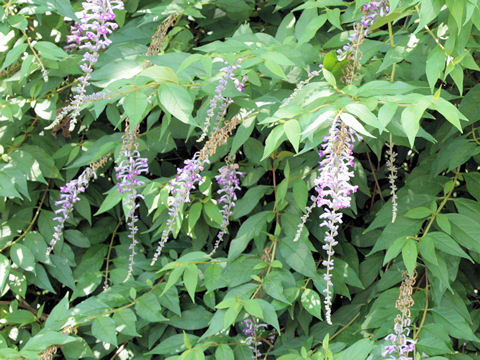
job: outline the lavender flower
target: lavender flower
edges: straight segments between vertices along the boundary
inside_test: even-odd
[[[397,154],[393,150],[393,144],[390,137],[390,141],[388,145],[387,156],[388,156],[387,163],[387,168],[389,172],[388,176],[390,188],[390,192],[392,200],[392,223],[394,223],[396,219],[397,215],[397,199],[398,197],[396,193],[397,188],[396,184],[397,174],[397,169],[395,165],[395,161]]]
[[[170,203],[168,211],[169,218],[166,223],[166,226],[162,233],[162,235],[150,265],[154,265],[161,253],[163,248],[168,240],[169,235],[173,230],[176,218],[178,217],[184,204],[190,202],[190,193],[195,187],[195,183],[201,183],[203,179],[200,174],[208,160],[199,160],[199,155],[197,152],[192,159],[184,161],[185,166],[177,171],[176,179],[170,181],[171,193],[176,196],[170,198]]]
[[[348,38],[349,42],[340,49],[337,50],[339,62],[345,59],[349,53],[358,51],[358,46],[362,43],[364,39],[370,32],[370,28],[373,24],[376,18],[384,16],[389,13],[390,10],[387,4],[387,0],[381,0],[377,1],[372,1],[362,6],[363,14],[360,22],[354,26],[354,31]]]
[[[327,259],[321,263],[327,270],[324,276],[327,285],[324,291],[325,295],[324,303],[325,307],[327,324],[331,324],[332,285],[332,272],[334,268],[334,261],[333,257],[334,253],[333,247],[339,243],[334,239],[338,234],[339,223],[341,225],[343,214],[337,210],[350,207],[351,203],[351,194],[357,191],[358,187],[350,184],[353,173],[350,169],[353,165],[353,157],[352,152],[354,143],[356,138],[360,139],[353,129],[349,129],[341,120],[339,114],[334,119],[328,135],[324,139],[319,156],[324,159],[319,162],[320,168],[320,172],[319,176],[315,181],[317,195],[312,197],[315,205],[309,207],[307,213],[303,216],[298,228],[294,241],[298,240],[305,223],[314,206],[323,207],[324,212],[319,218],[323,220],[320,225],[328,228],[325,234],[325,244],[321,247],[327,252]]]
[[[54,212],[57,216],[52,219],[58,223],[54,227],[54,232],[46,252],[47,257],[51,253],[55,245],[61,238],[65,224],[74,208],[74,204],[80,200],[79,194],[85,192],[92,178],[96,179],[96,168],[92,166],[85,169],[78,178],[72,180],[60,189],[60,199],[54,203],[56,207],[61,206],[56,210]]]
[[[70,49],[77,47],[85,50],[80,67],[84,73],[78,80],[78,85],[72,90],[75,94],[72,101],[60,111],[53,123],[49,125],[46,129],[51,129],[58,125],[64,117],[70,116],[70,124],[69,131],[73,131],[80,113],[80,106],[88,102],[86,98],[86,88],[90,83],[91,75],[94,66],[97,62],[99,57],[99,51],[109,46],[112,42],[107,36],[119,26],[113,21],[115,18],[114,10],[123,10],[123,2],[120,0],[87,0],[82,3],[84,11],[79,24],[75,26],[71,27],[71,35],[67,36],[67,41],[70,45]]]
[[[246,327],[242,331],[246,337],[245,341],[250,349],[252,350],[253,354],[252,359],[257,359],[261,358],[262,354],[258,347],[263,343],[257,340],[258,332],[261,328],[266,328],[269,326],[266,324],[260,323],[256,317],[253,317],[253,320],[248,318],[240,322]]]
[[[210,104],[205,121],[203,132],[197,141],[199,142],[203,141],[208,134],[211,121],[214,117],[218,106],[217,115],[215,121],[214,131],[219,129],[227,111],[228,107],[233,101],[231,98],[225,97],[224,98],[223,93],[226,89],[229,80],[232,80],[237,90],[243,92],[244,90],[245,83],[248,79],[247,76],[243,76],[240,80],[234,76],[234,71],[240,68],[240,63],[244,60],[240,57],[234,65],[229,65],[227,61],[223,64],[227,65],[219,70],[224,73],[216,88],[214,97],[210,100]]]
[[[223,204],[221,211],[223,218],[220,231],[217,236],[217,240],[212,250],[209,255],[212,256],[218,248],[228,230],[227,230],[229,223],[229,218],[233,212],[233,208],[237,199],[235,190],[240,190],[240,181],[238,176],[242,177],[246,175],[242,172],[237,171],[239,164],[227,163],[228,164],[219,169],[219,175],[215,176],[215,178],[221,187],[217,192],[221,196],[218,202]]]
[[[136,214],[136,210],[140,205],[136,203],[137,198],[144,199],[143,195],[137,193],[136,187],[144,185],[144,182],[138,179],[137,176],[143,173],[148,173],[148,168],[147,159],[141,157],[138,148],[137,135],[138,127],[131,133],[128,124],[127,124],[123,141],[119,164],[115,167],[117,184],[120,193],[127,195],[123,203],[128,208],[127,219],[127,224],[130,232],[128,236],[131,240],[129,248],[130,251],[128,272],[125,281],[129,279],[133,272],[134,258],[136,254],[135,247],[138,242],[135,237],[138,230],[136,224],[139,220]]]
[[[412,276],[409,276],[407,272],[404,272],[398,300],[396,302],[396,308],[401,312],[396,317],[394,321],[394,332],[388,335],[385,339],[393,344],[385,346],[385,350],[382,356],[388,360],[414,360],[414,357],[407,356],[410,352],[414,353],[415,349],[416,341],[408,338],[410,333],[411,317],[411,313],[410,308],[413,306],[414,302],[412,298],[413,288],[415,283],[416,273]]]

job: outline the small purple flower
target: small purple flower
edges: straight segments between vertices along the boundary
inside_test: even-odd
[[[267,329],[268,325],[259,322],[258,318],[252,316],[252,319],[248,318],[242,321],[241,324],[246,327],[242,331],[246,337],[245,341],[249,348],[253,353],[252,359],[258,359],[262,357],[262,353],[258,347],[263,343],[257,340],[259,330],[263,328]]]
[[[96,171],[91,167],[87,167],[78,178],[72,180],[60,189],[60,200],[56,201],[54,204],[58,209],[54,211],[55,216],[53,220],[58,223],[54,227],[54,232],[46,252],[47,257],[51,253],[55,245],[61,238],[65,224],[74,208],[74,204],[80,200],[79,194],[85,192],[92,178],[96,179]]]
[[[177,169],[177,175],[175,180],[171,180],[169,183],[171,187],[171,192],[174,196],[169,199],[170,203],[168,211],[169,218],[166,222],[166,226],[162,233],[162,235],[150,265],[154,265],[158,259],[168,239],[170,234],[173,230],[175,222],[181,211],[184,203],[190,203],[190,194],[191,190],[195,189],[195,184],[202,182],[203,178],[200,174],[203,170],[205,165],[208,161],[202,161],[198,159],[199,154],[197,152],[192,159],[183,161],[185,165],[183,168]]]
[[[237,171],[238,167],[238,164],[230,163],[226,163],[228,164],[219,169],[219,175],[216,175],[215,178],[220,187],[216,194],[222,195],[218,201],[218,204],[222,204],[222,209],[220,210],[223,219],[220,232],[218,233],[216,242],[212,250],[209,255],[212,256],[218,248],[228,230],[229,219],[233,212],[233,208],[237,199],[235,190],[240,190],[240,181],[239,176],[242,177],[246,175],[242,172]]]
[[[126,194],[123,204],[128,208],[127,219],[127,224],[130,232],[128,236],[132,241],[129,248],[131,252],[129,258],[129,266],[126,280],[128,280],[133,273],[134,257],[136,254],[135,247],[138,242],[135,237],[138,230],[136,224],[139,220],[136,214],[136,210],[140,205],[136,203],[137,198],[144,199],[143,195],[137,193],[137,187],[144,185],[144,182],[138,179],[137,176],[143,173],[147,174],[149,170],[148,166],[147,159],[140,156],[136,134],[138,127],[131,133],[128,124],[127,124],[123,140],[122,149],[120,155],[120,160],[118,164],[115,168],[116,174],[116,178],[118,181],[117,186],[121,194]]]

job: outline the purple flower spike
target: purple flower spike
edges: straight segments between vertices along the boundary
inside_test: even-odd
[[[388,1],[386,0],[379,0],[375,1],[372,1],[362,6],[361,9],[363,13],[362,17],[359,23],[354,26],[355,32],[349,36],[349,42],[344,46],[342,50],[338,51],[337,57],[340,62],[345,59],[349,53],[353,53],[358,46],[362,43],[364,38],[370,33],[370,28],[378,17],[382,17],[389,13],[389,9],[387,5]]]
[[[244,177],[245,173],[237,171],[238,167],[238,164],[230,163],[226,163],[228,164],[219,169],[219,175],[214,176],[221,188],[216,192],[221,196],[217,203],[222,204],[222,208],[220,211],[223,217],[220,233],[218,233],[216,242],[212,250],[209,255],[212,256],[218,248],[228,230],[229,219],[233,212],[233,208],[237,199],[235,190],[240,190],[240,181],[238,177]]]
[[[112,41],[106,36],[119,27],[114,21],[115,15],[112,10],[123,10],[123,2],[120,0],[87,0],[82,3],[84,11],[79,24],[71,27],[71,35],[67,36],[67,44],[66,49],[73,50],[77,48],[86,50],[83,56],[80,67],[85,74],[78,78],[79,81],[76,87],[72,90],[75,94],[71,102],[60,111],[55,120],[46,129],[51,129],[58,125],[68,114],[70,118],[70,124],[69,131],[73,131],[80,114],[80,107],[93,99],[87,96],[86,91],[87,86],[90,85],[91,74],[94,66],[98,60],[100,50],[107,48]]]
[[[201,137],[196,141],[201,142],[208,136],[211,121],[217,112],[216,121],[213,131],[219,129],[227,111],[228,107],[233,101],[232,99],[223,95],[223,93],[226,89],[229,80],[232,80],[238,91],[243,92],[245,89],[245,84],[248,79],[248,76],[243,76],[240,80],[234,76],[234,72],[241,67],[240,65],[243,59],[239,58],[234,65],[230,65],[226,62],[223,64],[228,65],[219,70],[224,73],[216,88],[214,97],[210,100],[210,104],[205,121],[204,127]]]
[[[268,328],[268,324],[259,323],[258,318],[252,316],[252,319],[248,318],[242,321],[241,324],[246,327],[243,329],[243,333],[246,337],[245,341],[249,348],[253,353],[252,359],[259,359],[262,357],[262,353],[259,348],[262,343],[261,341],[258,341],[258,333],[263,327],[264,329]]]
[[[170,186],[172,187],[171,192],[175,196],[170,198],[170,203],[168,211],[169,218],[166,222],[166,228],[163,230],[162,235],[153,258],[150,265],[154,265],[158,259],[174,227],[176,219],[180,213],[184,204],[190,202],[190,193],[195,187],[195,183],[201,183],[203,179],[200,173],[203,171],[205,163],[198,159],[199,154],[197,152],[192,159],[184,161],[185,166],[177,171],[176,179],[169,182]]]
[[[144,185],[143,181],[139,180],[136,176],[143,173],[147,174],[149,170],[147,162],[145,158],[141,158],[138,149],[138,144],[136,135],[138,127],[131,133],[128,124],[127,124],[123,140],[122,149],[120,154],[118,166],[115,167],[116,177],[118,181],[117,186],[121,194],[126,194],[123,204],[128,208],[127,219],[127,224],[130,232],[128,236],[131,240],[128,272],[125,281],[129,279],[133,272],[134,258],[136,254],[135,247],[138,242],[135,237],[138,230],[136,224],[139,219],[136,214],[136,210],[140,205],[135,202],[138,198],[143,199],[143,195],[137,193],[137,187]]]
[[[324,303],[327,323],[331,325],[332,285],[332,272],[334,268],[333,247],[338,243],[335,239],[338,234],[339,223],[341,225],[343,214],[338,210],[351,207],[351,194],[356,192],[358,187],[349,183],[354,174],[351,170],[353,163],[353,143],[361,138],[353,129],[349,129],[342,121],[338,113],[329,131],[329,135],[324,138],[323,150],[319,151],[320,163],[320,175],[315,181],[317,195],[312,197],[313,202],[302,217],[295,236],[294,241],[298,241],[305,223],[315,206],[323,207],[323,214],[319,216],[322,221],[320,226],[328,228],[325,234],[325,244],[321,247],[327,252],[327,259],[321,263],[327,269],[324,279],[327,283]]]
[[[54,214],[58,216],[52,219],[58,223],[54,227],[54,232],[46,252],[47,257],[51,253],[55,245],[61,238],[65,224],[74,208],[74,204],[80,200],[79,194],[85,192],[92,178],[96,179],[96,175],[95,168],[92,166],[85,169],[78,178],[72,180],[60,189],[60,200],[55,202],[54,205],[61,208],[54,211]]]

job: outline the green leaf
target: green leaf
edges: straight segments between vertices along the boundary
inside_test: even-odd
[[[4,255],[0,254],[0,293],[3,293],[3,290],[5,286],[6,282],[8,278],[10,267],[10,263],[8,259]]]
[[[192,124],[191,114],[193,109],[193,100],[190,94],[182,86],[175,84],[169,83],[165,83],[160,86],[158,94],[159,100],[163,107],[171,114],[181,121],[187,124]]]
[[[69,229],[64,231],[64,236],[67,241],[74,245],[78,247],[84,248],[88,248],[91,246],[90,242],[86,236],[80,232],[81,231]]]
[[[31,337],[22,349],[22,352],[26,352],[31,351],[41,352],[45,350],[52,345],[64,345],[71,342],[76,341],[76,340],[73,336],[69,336],[61,332],[47,331],[44,330]]]
[[[165,339],[156,346],[149,352],[145,355],[152,355],[156,354],[163,355],[171,355],[186,350],[184,338],[184,334],[176,334]],[[186,336],[191,344],[195,344],[198,340],[198,336],[186,333],[185,337]]]
[[[34,322],[36,318],[34,314],[32,312],[25,310],[24,310],[19,309],[11,313],[8,313],[5,318],[7,324],[21,324],[22,326]]]
[[[347,113],[342,113],[341,112],[340,117],[344,123],[353,129],[357,132],[365,136],[373,137],[373,135],[369,133],[357,119],[353,116]]]
[[[178,77],[174,70],[170,67],[164,66],[153,65],[144,70],[137,75],[140,76],[144,76],[149,78],[159,83],[169,82],[174,83],[179,83]],[[182,69],[177,70],[180,72]]]
[[[103,201],[99,209],[94,215],[95,216],[96,216],[105,212],[111,209],[119,203],[122,199],[122,195],[119,191],[117,187],[115,187],[106,197]]]
[[[68,54],[62,49],[53,43],[46,41],[38,41],[34,46],[41,56],[47,59],[54,60],[59,60],[68,56]]]
[[[138,315],[149,322],[161,322],[169,320],[161,314],[161,307],[156,296],[152,293],[147,293],[136,299],[135,309]]]
[[[127,308],[128,309],[122,309],[114,313],[113,318],[116,326],[116,330],[123,334],[136,337],[141,335],[136,332],[136,326],[137,318],[135,314],[132,310]]]
[[[464,114],[471,122],[475,121],[480,120],[480,102],[477,101],[480,96],[480,84],[476,84],[474,87],[469,90],[463,98],[460,104],[459,108],[460,112]]]
[[[447,217],[451,224],[452,230],[452,235],[455,240],[463,246],[468,249],[480,253],[480,224],[475,220],[468,217],[464,215],[456,214],[446,214]]]
[[[379,126],[379,130],[380,134],[384,131],[393,118],[398,108],[398,105],[392,102],[388,102],[381,107],[378,113]]]
[[[202,208],[202,203],[200,202],[196,202],[194,203],[193,203],[188,212],[188,229],[190,233],[194,231],[193,230],[201,214]]]
[[[162,295],[171,287],[177,283],[183,273],[185,269],[184,265],[180,267],[177,267],[170,273],[169,278],[163,291],[161,295]]]
[[[23,245],[24,244],[16,243],[10,248],[10,257],[15,264],[23,269],[27,271],[34,272],[35,268],[35,259],[30,249]]]
[[[298,153],[299,149],[299,145],[302,131],[300,126],[297,120],[293,119],[288,121],[284,124],[284,130],[287,137],[290,142],[293,146],[296,152]]]
[[[12,49],[8,52],[6,56],[2,66],[0,69],[0,71],[11,65],[17,61],[24,52],[27,49],[28,45],[19,40],[15,44]]]
[[[345,350],[342,351],[338,357],[338,360],[348,360],[352,359],[359,360],[365,360],[375,346],[375,343],[371,340],[367,339],[363,339],[356,342]]]
[[[45,6],[50,10],[56,13],[65,17],[67,17],[73,20],[79,21],[73,9],[69,0],[51,0],[47,1],[39,0],[34,0],[33,2],[43,6]]]
[[[301,297],[301,303],[302,305],[310,314],[314,316],[320,320],[322,320],[321,310],[322,308],[322,302],[320,298],[320,296],[315,290],[309,289],[305,289]]]
[[[235,237],[230,244],[228,255],[228,259],[232,260],[239,256],[245,249],[253,238],[261,233],[265,226],[268,218],[272,213],[268,211],[264,211],[251,216],[242,224]]]
[[[462,127],[460,123],[460,119],[467,120],[452,103],[440,97],[432,103],[431,108],[439,112],[452,124],[461,132],[462,131]]]
[[[343,30],[341,26],[340,19],[340,10],[339,8],[329,9],[327,7],[326,12],[326,16],[328,20],[332,25],[341,30]]]
[[[473,262],[470,256],[459,246],[455,240],[451,238],[448,234],[441,232],[430,232],[425,236],[432,238],[434,244],[437,249],[445,253],[455,256],[462,257],[468,259]]]
[[[313,259],[312,252],[305,243],[301,241],[293,242],[293,239],[281,239],[278,245],[280,253],[290,267],[296,271],[308,277],[317,278],[318,275],[315,263]]]
[[[404,236],[398,238],[393,242],[391,246],[389,246],[384,258],[383,265],[384,265],[399,255],[402,250],[408,239]]]
[[[337,87],[335,76],[329,71],[325,68],[323,68],[322,71],[326,81],[327,81],[328,84],[335,88]]]
[[[436,83],[443,71],[445,67],[446,61],[446,55],[444,51],[437,46],[429,54],[427,58],[426,65],[426,76],[432,92],[433,92]]]
[[[95,318],[92,324],[91,330],[94,337],[99,340],[113,345],[117,346],[117,340],[115,327],[115,323],[113,319],[107,316],[101,316],[96,318]]]
[[[183,280],[188,293],[193,302],[195,303],[195,293],[198,281],[198,276],[199,272],[197,266],[194,264],[188,264],[185,269],[183,276]]]
[[[245,302],[244,307],[247,312],[252,315],[258,318],[263,319],[264,319],[263,309],[257,299],[250,299]]]
[[[279,64],[271,59],[267,59],[265,62],[265,67],[275,75],[283,79],[287,79],[287,78],[283,69]]]
[[[126,115],[128,116],[131,128],[133,129],[140,123],[144,116],[143,116],[147,108],[148,104],[148,97],[141,91],[136,91],[127,95],[124,100],[123,105]]]
[[[309,42],[316,34],[319,29],[324,25],[327,20],[327,16],[325,14],[321,14],[323,15],[316,16],[311,19],[306,26],[304,30],[299,35],[298,41],[300,44]]]
[[[418,208],[413,208],[408,211],[404,216],[408,218],[415,219],[423,219],[429,217],[434,212],[430,209],[425,207],[416,207]]]
[[[230,347],[228,345],[224,344],[220,344],[217,348],[215,352],[215,359],[220,360],[234,360],[234,354]]]
[[[285,137],[285,130],[284,126],[280,125],[279,125],[274,128],[270,132],[268,136],[265,141],[265,146],[263,155],[261,159],[262,161],[266,159],[272,152],[276,150]]]
[[[425,236],[420,239],[419,244],[419,248],[421,256],[428,261],[438,266],[438,262],[437,257],[435,251],[435,246],[434,241],[432,237]]]
[[[442,231],[446,232],[448,234],[452,233],[451,232],[451,226],[449,221],[445,214],[440,213],[436,216],[435,220],[438,225]]]
[[[407,239],[407,241],[403,247],[402,250],[402,255],[403,261],[410,275],[412,276],[416,266],[417,262],[418,250],[416,241],[411,239]]]
[[[266,301],[262,299],[256,299],[257,301],[260,305],[262,309],[264,316],[263,320],[267,323],[273,326],[276,330],[280,332],[280,326],[278,321],[278,317],[275,310],[274,306]]]
[[[402,127],[409,140],[410,146],[413,146],[414,141],[417,134],[420,128],[420,121],[425,110],[429,107],[430,103],[426,100],[422,98],[416,103],[411,106],[405,108],[401,115],[401,121]]]
[[[204,203],[203,207],[205,214],[210,220],[219,225],[222,223],[223,219],[222,215],[218,206],[212,201],[208,201]]]

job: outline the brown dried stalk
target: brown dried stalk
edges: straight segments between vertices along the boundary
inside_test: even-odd
[[[158,54],[163,51],[163,46],[165,41],[166,35],[169,29],[174,26],[180,17],[174,14],[167,17],[165,21],[159,25],[156,31],[152,37],[151,43],[146,53],[147,56],[153,56]]]
[[[226,120],[223,126],[219,129],[214,131],[204,146],[199,152],[199,160],[202,162],[208,161],[208,157],[213,156],[216,152],[218,147],[224,144],[228,139],[237,126],[241,123],[240,117],[235,115],[232,119]]]

